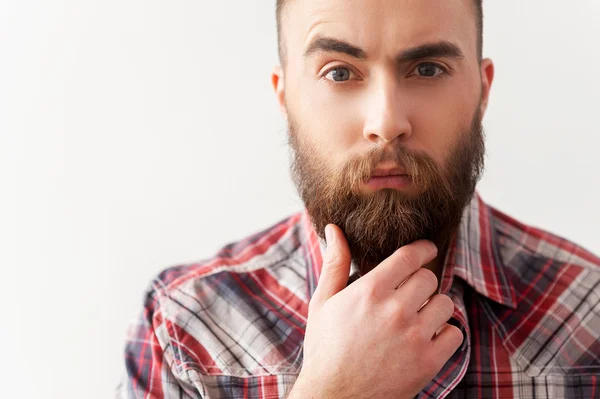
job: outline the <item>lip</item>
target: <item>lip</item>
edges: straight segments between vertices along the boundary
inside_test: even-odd
[[[408,174],[405,169],[396,167],[397,168],[386,168],[388,169],[379,168],[374,171],[372,175],[372,177],[376,177],[395,176],[408,176]]]
[[[365,187],[371,190],[375,190],[387,188],[396,189],[404,189],[412,185],[413,183],[411,176],[407,173],[406,169],[394,163],[380,164],[372,173],[370,177],[365,179],[364,182]]]
[[[410,176],[406,174],[401,175],[392,175],[374,176],[366,180],[365,185],[371,189],[375,190],[380,189],[386,188],[399,189],[406,188],[412,185],[412,180]]]

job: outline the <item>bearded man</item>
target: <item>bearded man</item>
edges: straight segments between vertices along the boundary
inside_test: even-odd
[[[155,278],[146,294],[142,317],[131,327],[125,351],[127,376],[118,390],[122,397],[159,398],[599,398],[600,394],[600,258],[553,234],[522,224],[483,202],[475,190],[484,165],[484,136],[482,126],[494,74],[493,61],[482,58],[482,0],[278,0],[277,13],[280,65],[273,70],[272,85],[289,129],[293,179],[306,209],[244,240],[226,245],[210,260],[168,268]]]

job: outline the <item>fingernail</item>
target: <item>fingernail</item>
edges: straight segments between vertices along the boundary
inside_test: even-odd
[[[328,245],[332,243],[333,239],[332,234],[331,227],[332,226],[328,225],[325,227],[325,231],[326,241]]]
[[[439,254],[438,253],[438,249],[436,245],[432,242],[430,242],[432,247],[432,249],[435,255]]]

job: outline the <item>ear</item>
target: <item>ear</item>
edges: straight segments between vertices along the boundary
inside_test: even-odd
[[[287,113],[285,105],[285,90],[283,68],[279,65],[274,68],[271,77],[271,82],[279,105],[280,111],[283,117],[287,120]]]
[[[480,73],[482,82],[482,93],[481,110],[480,108],[482,118],[486,111],[489,99],[489,96],[494,76],[494,65],[491,59],[487,58],[482,60],[481,65],[481,69]]]

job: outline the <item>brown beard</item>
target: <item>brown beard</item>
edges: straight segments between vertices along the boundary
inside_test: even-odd
[[[344,232],[354,261],[362,275],[368,272],[399,248],[418,239],[432,240],[442,252],[460,222],[464,208],[470,201],[483,170],[485,149],[483,129],[478,105],[469,127],[463,129],[450,154],[444,172],[428,154],[405,149],[399,140],[394,140],[386,148],[376,147],[365,155],[352,157],[340,172],[335,171],[323,156],[301,137],[299,126],[288,111],[289,144],[292,150],[292,177],[318,235],[324,239],[324,229],[327,224],[334,223]],[[393,189],[380,189],[369,195],[359,193],[361,183],[370,177],[377,166],[386,161],[391,161],[405,168],[413,183],[420,191],[418,195],[411,196],[404,192]]]

